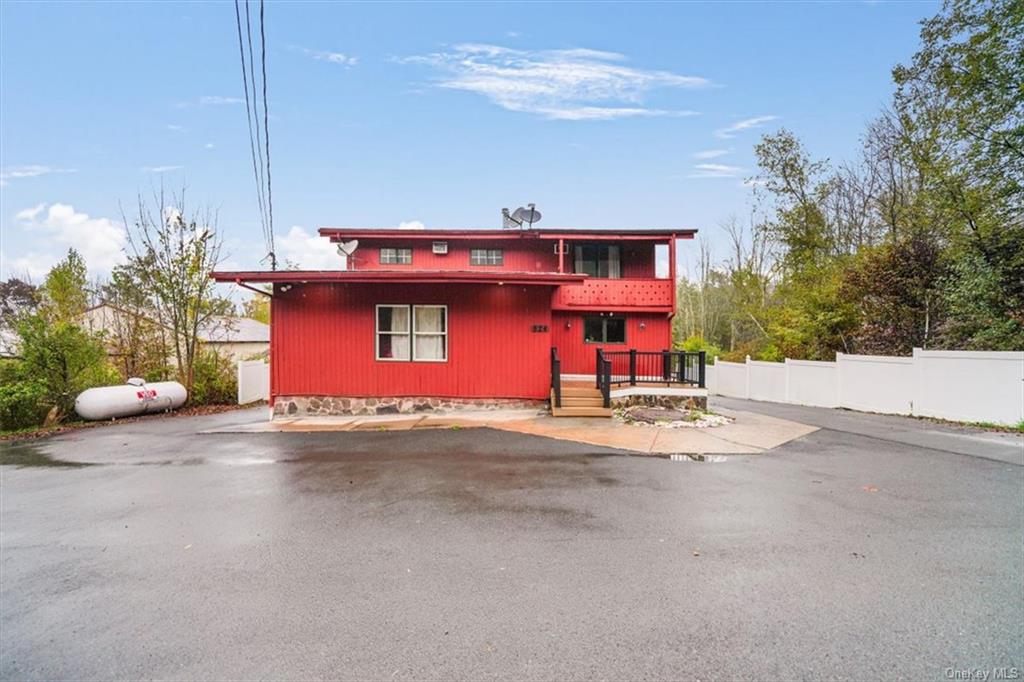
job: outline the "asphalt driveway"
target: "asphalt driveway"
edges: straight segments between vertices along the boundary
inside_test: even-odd
[[[39,466],[0,466],[0,674],[4,679],[193,678],[501,679],[648,678],[680,679],[865,678],[948,679],[949,671],[1024,668],[1024,470],[1018,462],[1021,439],[939,427],[914,420],[727,401],[730,406],[822,425],[822,429],[764,455],[736,456],[714,464],[632,456],[584,445],[486,429],[403,432],[197,434],[204,430],[266,416],[264,411],[145,421],[71,433],[29,445],[0,445],[6,456]],[[56,460],[94,463],[83,467],[54,466]]]

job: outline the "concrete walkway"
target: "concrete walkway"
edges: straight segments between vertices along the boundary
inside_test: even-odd
[[[400,415],[353,417],[310,417],[240,425],[217,429],[211,432],[259,433],[263,432],[378,431],[400,431],[445,428],[456,429],[485,427],[655,455],[678,454],[757,454],[816,431],[818,427],[767,415],[735,409],[720,409],[716,412],[733,418],[734,422],[727,425],[708,428],[668,428],[649,425],[632,425],[606,418],[557,418],[532,410],[469,411],[442,415]]]

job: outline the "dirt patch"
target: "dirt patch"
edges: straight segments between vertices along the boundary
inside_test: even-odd
[[[101,421],[74,421],[60,424],[56,426],[26,430],[0,432],[0,442],[15,442],[43,438],[71,431],[90,428],[95,428],[115,424],[136,422],[142,420],[211,415],[259,406],[267,404],[263,402],[244,405],[213,405],[189,406],[173,411],[134,416]]]
[[[639,425],[651,425],[669,428],[708,428],[725,425],[733,422],[731,418],[697,409],[680,409],[665,407],[656,407],[640,405],[617,410],[615,414],[616,418],[628,424]]]

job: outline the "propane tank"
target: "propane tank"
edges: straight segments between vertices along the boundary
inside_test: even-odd
[[[130,378],[125,385],[102,387],[88,389],[79,394],[75,402],[75,411],[85,420],[96,420],[132,416],[175,409],[183,405],[187,397],[186,389],[180,383],[171,381],[146,384],[144,380],[139,378]]]

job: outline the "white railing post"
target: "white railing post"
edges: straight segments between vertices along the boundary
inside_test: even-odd
[[[750,365],[751,359],[748,354],[745,359],[745,391],[744,398],[750,400]]]

